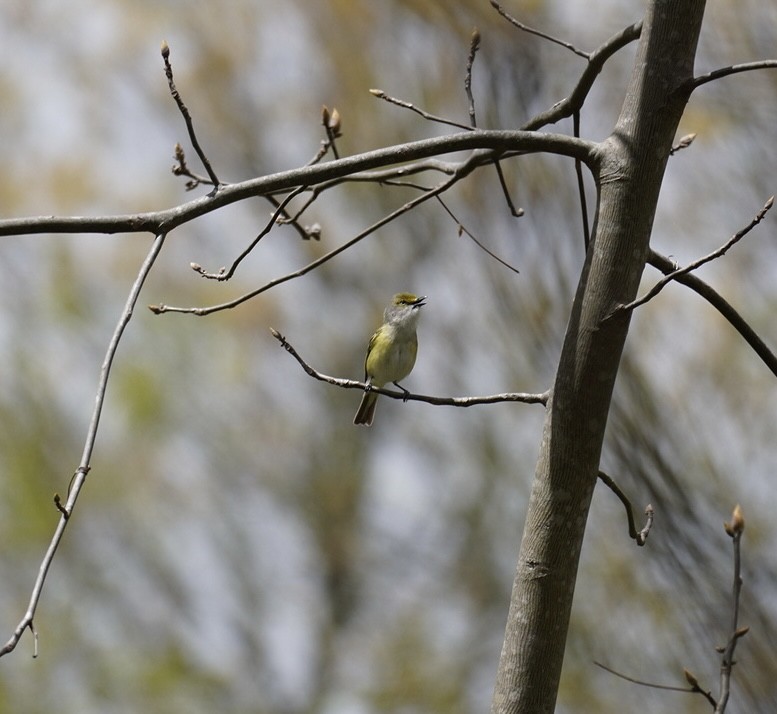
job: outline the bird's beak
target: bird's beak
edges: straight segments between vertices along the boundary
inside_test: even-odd
[[[415,302],[413,304],[413,308],[419,308],[425,305],[426,304],[425,302],[427,298],[427,296],[420,296],[422,297],[417,298]]]

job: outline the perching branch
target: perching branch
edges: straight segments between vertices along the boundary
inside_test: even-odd
[[[131,288],[126,302],[108,346],[101,368],[93,412],[87,432],[85,444],[80,463],[70,485],[66,502],[63,506],[58,495],[55,496],[55,504],[61,515],[52,539],[41,563],[26,612],[9,640],[0,650],[0,657],[14,650],[24,632],[28,628],[32,631],[35,639],[34,656],[37,656],[37,635],[34,629],[33,621],[49,569],[63,536],[89,471],[111,368],[122,336],[131,318],[141,290],[164,244],[166,234],[160,233],[156,238]]]
[[[270,328],[271,334],[278,340],[281,345],[301,366],[308,375],[317,380],[336,386],[348,389],[370,390],[395,399],[418,401],[436,405],[463,407],[504,402],[518,402],[530,404],[546,404],[549,397],[549,392],[533,394],[529,393],[505,393],[486,396],[470,397],[436,397],[402,392],[380,388],[355,380],[332,377],[319,372],[309,365],[298,353],[282,334],[273,328]]]

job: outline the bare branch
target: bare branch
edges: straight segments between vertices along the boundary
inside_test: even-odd
[[[203,164],[214,187],[214,193],[218,190],[220,183],[212,167],[210,162],[200,145],[195,132],[191,116],[174,83],[172,67],[169,61],[170,49],[166,41],[162,41],[161,52],[165,67],[165,72],[171,94],[178,108],[184,119],[192,145]]]
[[[587,55],[588,63],[571,94],[548,110],[530,120],[522,128],[526,130],[535,130],[557,122],[572,115],[581,109],[591,89],[596,78],[609,58],[628,44],[639,39],[642,29],[642,22],[637,22],[618,33],[607,40],[591,54]]]
[[[387,94],[381,89],[369,89],[370,93],[374,96],[387,102],[401,107],[413,111],[427,120],[459,128],[470,132],[474,128],[468,125],[443,118],[425,111],[417,107],[411,103],[391,96]]]
[[[498,256],[489,249],[479,240],[462,224],[443,200],[438,195],[436,197],[438,201],[453,220],[457,224],[459,235],[463,234],[468,236],[477,246],[495,260],[517,274],[520,274],[519,270]]]
[[[678,282],[693,290],[711,304],[740,334],[776,377],[777,375],[777,356],[772,352],[755,331],[733,307],[711,286],[693,274],[685,274],[674,278]],[[673,273],[677,266],[670,259],[651,250],[648,263],[665,274]]]
[[[53,216],[18,218],[0,220],[0,236],[46,233],[100,233],[137,232],[166,233],[200,216],[250,197],[286,192],[301,185],[311,186],[328,181],[343,180],[352,174],[393,165],[426,159],[437,155],[462,151],[475,151],[466,162],[481,165],[492,163],[495,157],[515,154],[547,152],[577,158],[590,167],[594,167],[596,160],[596,143],[560,134],[507,130],[470,130],[464,132],[430,138],[372,151],[328,162],[298,168],[227,185],[221,184],[218,192],[163,211],[104,217],[59,217]],[[408,172],[412,171],[412,165],[402,169]]]
[[[491,4],[497,11],[500,15],[517,28],[523,31],[540,37],[561,46],[586,59],[590,59],[590,54],[578,49],[572,44],[537,30],[531,28],[510,15],[501,7],[500,3],[495,0],[491,0]]]
[[[689,693],[695,693],[696,689],[690,688],[652,683],[634,678],[619,672],[597,661],[593,661],[594,664],[604,670],[622,679],[638,685],[656,689]]]
[[[732,592],[732,605],[731,630],[728,641],[723,651],[720,672],[720,690],[717,707],[715,709],[716,714],[724,712],[729,699],[732,670],[735,663],[733,658],[738,641],[748,632],[749,628],[740,628],[738,624],[739,608],[742,584],[741,571],[741,539],[745,527],[745,523],[741,508],[738,504],[733,511],[731,523],[724,523],[725,532],[732,538],[734,561],[734,574]]]
[[[590,241],[590,233],[591,229],[589,225],[588,212],[584,180],[581,161],[575,160],[575,169],[581,213],[583,230],[584,247],[587,252]],[[580,137],[580,112],[576,111],[573,115],[573,132],[575,137]]]
[[[180,143],[176,143],[174,150],[174,154],[177,164],[172,166],[172,175],[188,177],[190,180],[186,182],[185,187],[187,191],[193,190],[200,185],[214,185],[210,178],[197,174],[190,169],[186,161],[185,153]]]
[[[651,504],[648,504],[645,509],[646,521],[645,525],[639,533],[636,528],[633,512],[633,507],[629,499],[612,478],[600,470],[598,473],[598,478],[609,487],[622,503],[626,509],[629,536],[634,539],[638,546],[644,546],[652,526],[654,517],[654,510]]]
[[[462,407],[503,402],[518,402],[530,404],[546,404],[549,397],[549,392],[536,394],[528,393],[507,393],[474,397],[434,397],[378,388],[367,383],[354,380],[333,377],[320,373],[308,364],[282,334],[273,328],[270,328],[271,334],[278,340],[281,345],[301,366],[308,375],[317,380],[336,386],[348,389],[368,390],[396,399],[418,401],[436,405]]]
[[[777,68],[777,60],[764,60],[745,63],[741,63],[718,69],[703,75],[693,78],[689,86],[682,88],[686,91],[691,92],[697,88],[705,84],[734,74],[764,69],[772,69]]]
[[[508,189],[501,165],[500,161],[498,159],[493,162],[495,167],[502,191],[504,197],[512,216],[518,218],[524,215],[524,211],[523,208],[516,208],[513,202]]]
[[[257,289],[228,302],[207,307],[192,307],[186,308],[163,305],[149,305],[149,309],[156,314],[171,312],[190,314],[203,316],[227,309],[231,309],[284,282],[301,277],[340,254],[399,216],[409,211],[417,205],[443,192],[477,167],[477,163],[467,166],[464,162],[458,172],[437,186],[405,204],[373,224],[350,240],[310,263],[306,266],[269,282]]]
[[[471,128],[477,128],[475,105],[472,90],[472,73],[475,57],[480,45],[480,34],[478,29],[474,28],[471,36],[469,52],[466,67],[465,82],[464,82],[466,97],[467,95],[470,120]]]
[[[304,186],[300,186],[288,194],[282,202],[278,203],[276,210],[268,222],[263,229],[251,243],[237,258],[228,270],[222,269],[215,273],[206,272],[200,265],[192,263],[191,267],[203,277],[216,280],[223,281],[229,280],[234,274],[238,266],[250,253],[264,236],[268,234],[279,221],[281,215],[285,215],[285,208],[292,200],[307,188]]]
[[[111,368],[122,336],[132,316],[140,291],[164,244],[166,234],[160,233],[156,238],[131,288],[126,302],[108,346],[101,369],[92,417],[87,431],[86,440],[80,463],[69,488],[67,501],[64,506],[55,499],[55,504],[60,514],[58,525],[41,563],[26,612],[10,639],[0,650],[0,657],[14,650],[24,632],[28,628],[33,632],[35,639],[35,651],[37,655],[37,634],[34,629],[33,622],[48,572],[89,471],[91,459],[98,429]]]
[[[646,303],[660,293],[665,286],[682,275],[686,275],[707,263],[725,254],[729,249],[746,235],[757,225],[761,222],[773,205],[774,201],[774,195],[767,200],[764,206],[750,223],[731,237],[723,246],[683,267],[677,268],[662,278],[646,295],[627,304],[618,306],[604,319],[608,319],[624,312],[630,311]]]

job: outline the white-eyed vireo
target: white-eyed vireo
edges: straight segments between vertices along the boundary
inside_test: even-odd
[[[372,386],[382,388],[385,384],[392,382],[403,391],[407,392],[398,382],[409,375],[415,364],[418,343],[416,331],[421,307],[425,304],[426,296],[421,297],[408,293],[399,293],[394,296],[384,312],[384,322],[370,338],[365,361],[365,381]],[[354,424],[370,426],[373,422],[378,394],[368,390],[364,393],[361,403],[354,419]]]

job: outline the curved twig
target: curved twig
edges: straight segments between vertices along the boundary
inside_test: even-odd
[[[644,546],[652,526],[654,517],[654,510],[651,504],[648,504],[645,509],[646,521],[645,525],[640,532],[636,530],[635,519],[633,513],[633,507],[630,500],[610,476],[600,470],[597,475],[600,480],[607,485],[623,504],[626,511],[629,536],[634,539],[638,546]]]

